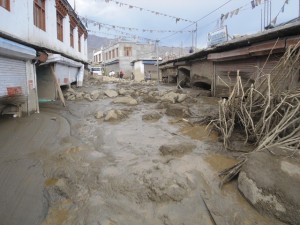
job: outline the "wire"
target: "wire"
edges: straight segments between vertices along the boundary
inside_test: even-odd
[[[217,8],[207,14],[194,22],[191,24],[187,26],[180,30],[184,30],[191,26],[195,25],[195,24],[204,19],[210,15],[226,5],[232,1],[233,0],[229,0]],[[168,38],[180,32],[181,31],[179,31],[175,32],[175,33],[165,37],[161,38],[160,41]]]

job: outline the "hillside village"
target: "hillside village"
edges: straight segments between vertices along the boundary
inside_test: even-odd
[[[197,36],[192,31],[193,43],[191,47],[162,45],[159,41],[138,41],[137,39],[100,37],[91,32],[91,24],[101,27],[102,23],[80,16],[75,3],[67,0],[26,0],[22,1],[0,0],[0,204],[0,224],[23,225],[95,225],[141,225],[197,225],[226,224],[247,225],[251,224],[268,225],[300,224],[300,88],[299,62],[300,56],[300,22],[299,17],[281,24],[274,24],[256,33],[228,38],[226,25],[208,34],[208,47],[197,49]],[[250,1],[253,8],[270,1]],[[238,11],[233,10],[231,16],[237,15]],[[184,19],[175,17],[176,23]],[[132,8],[146,9],[128,5]]]

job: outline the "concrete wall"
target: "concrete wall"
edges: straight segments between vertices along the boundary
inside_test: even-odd
[[[190,73],[191,79],[191,83],[192,85],[197,82],[201,82],[206,83],[210,85],[212,84],[213,80],[214,73],[214,69],[213,62],[209,61],[198,61],[200,62],[196,62],[191,65],[191,69]]]
[[[87,41],[84,37],[84,35],[81,36],[81,52],[78,51],[78,31],[77,27],[74,31],[74,49],[70,45],[70,29],[69,16],[67,15],[64,19],[64,41],[62,42],[57,39],[56,10],[55,4],[55,0],[46,0],[46,32],[40,29],[34,25],[33,14],[33,0],[20,0],[18,1],[10,1],[11,4],[10,11],[8,11],[2,7],[0,7],[0,21],[6,21],[0,23],[0,31],[7,35],[14,37],[30,44],[50,49],[74,58],[78,60],[87,61]]]
[[[137,81],[141,81],[144,80],[144,65],[142,61],[139,61],[134,63],[133,72],[135,76],[135,80]]]

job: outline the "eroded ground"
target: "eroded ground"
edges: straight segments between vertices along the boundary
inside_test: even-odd
[[[50,225],[54,224],[125,225],[161,225],[260,224],[281,224],[257,213],[238,191],[234,182],[220,190],[218,172],[237,162],[232,156],[226,155],[216,133],[212,132],[209,136],[205,125],[198,125],[196,121],[202,121],[217,111],[217,99],[200,96],[199,90],[186,90],[179,94],[174,87],[151,84],[140,84],[125,82],[116,83],[106,82],[100,84],[87,83],[85,87],[79,88],[71,95],[66,93],[66,97],[73,101],[67,101],[67,108],[63,108],[57,103],[44,104],[40,113],[27,118],[13,119],[1,119],[0,124],[1,159],[0,182],[0,224],[37,224]],[[108,97],[107,90],[115,90],[119,97]]]

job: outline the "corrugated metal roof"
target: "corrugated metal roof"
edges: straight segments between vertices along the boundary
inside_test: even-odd
[[[252,44],[258,43],[263,41],[270,40],[283,37],[291,36],[300,34],[300,22],[298,19],[296,22],[292,22],[287,24],[284,24],[280,26],[251,35],[246,35],[242,37],[231,40],[225,43],[223,43],[211,48],[207,48],[199,51],[191,55],[160,63],[160,65],[163,65],[171,63],[184,61],[205,57],[209,54],[218,52],[232,50],[238,48],[249,46]]]

